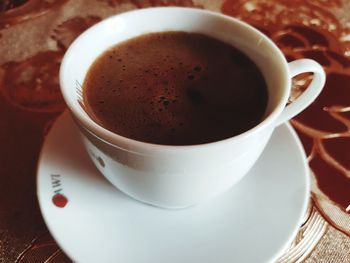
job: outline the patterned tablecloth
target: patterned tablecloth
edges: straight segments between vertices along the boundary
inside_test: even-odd
[[[105,17],[132,9],[171,5],[210,9],[244,20],[268,35],[282,50],[288,60],[304,57],[315,59],[323,65],[327,75],[326,86],[319,98],[308,109],[291,121],[298,133],[306,150],[310,167],[312,171],[312,197],[304,223],[290,248],[280,257],[279,262],[350,262],[350,2],[346,0],[215,0],[71,0],[0,0],[0,210],[0,262],[71,262],[61,251],[48,232],[40,213],[36,196],[35,180],[38,155],[45,136],[58,115],[64,111],[65,107],[59,90],[58,79],[58,71],[63,54],[74,38],[87,28]],[[291,101],[301,93],[312,76],[305,74],[294,79]]]

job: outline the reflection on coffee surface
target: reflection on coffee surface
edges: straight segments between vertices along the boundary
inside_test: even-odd
[[[175,145],[192,145],[212,142],[232,137],[248,130],[258,124],[264,115],[268,99],[267,86],[263,77],[257,66],[244,54],[232,46],[216,39],[201,34],[180,32],[163,32],[146,34],[115,45],[97,58],[90,68],[83,84],[83,97],[86,110],[93,119],[102,126],[115,133],[132,139],[156,144]]]

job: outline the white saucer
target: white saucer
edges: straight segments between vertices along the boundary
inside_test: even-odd
[[[182,210],[165,210],[145,205],[129,198],[115,188],[96,170],[82,146],[79,136],[69,115],[65,113],[57,121],[46,138],[38,168],[37,187],[38,197],[42,214],[51,233],[64,251],[76,262],[89,262],[152,263],[156,262],[173,263],[204,263],[249,262],[258,263],[274,261],[291,243],[297,232],[306,209],[309,196],[309,177],[305,154],[296,134],[290,125],[283,125],[276,129],[268,146],[256,165],[244,179],[228,192],[206,203]]]

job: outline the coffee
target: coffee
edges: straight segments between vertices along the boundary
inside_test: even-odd
[[[181,32],[163,32],[146,34],[120,43],[105,51],[91,66],[83,83],[83,102],[88,115],[102,126],[115,133],[131,139],[157,144],[172,145],[192,145],[212,142],[228,138],[249,130],[260,122],[265,112],[268,98],[267,87],[264,78],[256,65],[242,52],[230,45],[216,39],[201,34]]]

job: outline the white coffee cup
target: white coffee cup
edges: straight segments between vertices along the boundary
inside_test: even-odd
[[[308,106],[318,95],[324,86],[325,74],[321,66],[313,60],[302,59],[288,63],[281,52],[272,41],[263,34],[247,24],[236,19],[215,12],[187,8],[168,7],[136,10],[111,17],[91,27],[76,39],[65,55],[61,65],[60,76],[61,92],[82,134],[83,142],[95,165],[109,181],[124,193],[142,202],[165,208],[182,208],[193,205],[224,192],[238,182],[254,164],[264,149],[275,127],[295,116]],[[81,96],[82,92],[81,85],[90,66],[98,56],[110,47],[120,42],[146,33],[164,31],[181,31],[202,33],[231,44],[245,53],[258,65],[267,83],[269,96],[267,109],[263,120],[253,128],[239,135],[216,142],[199,145],[177,146],[159,145],[142,142],[120,136],[102,127],[93,121],[84,110]],[[292,103],[286,106],[290,93],[292,76],[311,71],[315,76],[306,91]]]

